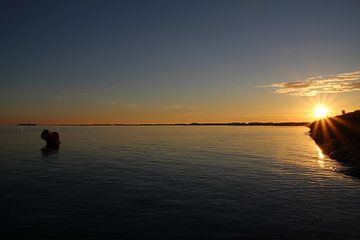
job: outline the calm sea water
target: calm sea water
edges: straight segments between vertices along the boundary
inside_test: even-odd
[[[60,133],[62,142],[59,153],[41,153],[40,148],[44,145],[39,136],[43,127],[0,127],[0,238],[17,239],[170,239],[360,239],[360,179],[344,174],[348,170],[335,161],[323,156],[309,136],[305,127],[238,127],[234,126],[196,127],[185,126],[163,127],[48,127]]]

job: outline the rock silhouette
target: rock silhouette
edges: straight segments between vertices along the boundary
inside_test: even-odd
[[[58,133],[56,132],[52,132],[46,129],[47,130],[43,130],[40,137],[47,142],[46,143],[45,149],[48,150],[58,150],[60,145],[60,137]]]
[[[334,117],[318,120],[311,123],[307,126],[310,128],[310,135],[325,154],[328,154],[330,158],[346,163],[350,165],[360,166],[360,110],[357,111],[346,113],[343,110],[342,114]]]

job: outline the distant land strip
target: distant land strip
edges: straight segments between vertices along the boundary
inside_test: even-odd
[[[306,126],[310,123],[308,122],[232,122],[228,123],[176,123],[172,124],[170,123],[166,123],[160,124],[162,123],[158,123],[150,124],[152,123],[134,124],[106,124],[108,123],[98,124],[40,124],[38,125],[47,126]],[[24,126],[36,126],[36,124],[27,125],[23,124],[19,124],[19,125]]]

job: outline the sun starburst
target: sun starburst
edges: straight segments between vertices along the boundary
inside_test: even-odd
[[[316,107],[315,105],[314,112],[314,117],[318,119],[321,119],[327,117],[327,115],[329,112],[329,111],[328,107],[327,107],[323,105],[317,105]]]

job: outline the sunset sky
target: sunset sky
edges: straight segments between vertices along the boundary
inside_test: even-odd
[[[315,105],[321,103],[330,107],[329,115],[338,114],[343,110],[352,111],[360,108],[360,1],[156,1],[75,1],[9,1],[0,3],[0,124],[18,123],[29,117],[32,121],[40,124],[55,123],[151,123],[265,121],[312,121],[314,116],[312,112]]]

